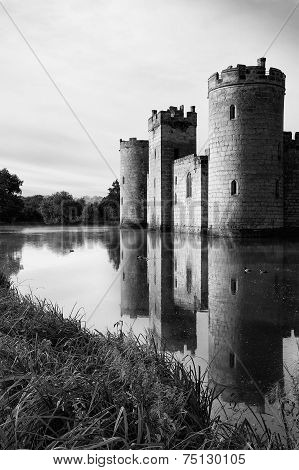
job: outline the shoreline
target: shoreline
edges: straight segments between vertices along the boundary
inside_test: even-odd
[[[46,301],[21,295],[4,276],[0,276],[0,302],[1,322],[0,330],[1,380],[0,427],[2,436],[1,449],[191,449],[277,449],[298,448],[297,443],[288,436],[285,443],[268,429],[259,436],[245,419],[238,423],[222,422],[219,416],[212,416],[211,409],[215,396],[212,388],[204,389],[202,378],[198,378],[193,370],[187,371],[170,353],[158,351],[152,338],[145,338],[141,341],[132,335],[125,335],[121,332],[104,334],[87,330],[78,318],[64,318],[58,307]]]

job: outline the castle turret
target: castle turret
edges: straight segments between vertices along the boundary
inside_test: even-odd
[[[196,137],[197,115],[193,105],[185,117],[184,107],[182,106],[178,109],[175,107],[171,107],[166,111],[159,111],[153,110],[148,122],[149,138],[149,163],[148,188],[147,195],[148,199],[147,210],[147,218],[149,228],[161,230],[169,230],[172,226],[173,179],[173,162],[178,158],[196,153]]]
[[[258,60],[257,66],[236,65],[235,69],[231,66],[221,72],[221,76],[217,73],[209,78],[209,132],[210,140],[209,185],[208,195],[209,205],[208,227],[211,234],[224,235],[250,231],[262,231],[283,228],[283,118],[285,87],[285,76],[280,70],[273,68],[266,72],[264,58]]]
[[[146,213],[146,203],[148,160],[148,154],[149,148],[147,140],[138,140],[135,138],[130,138],[129,141],[120,141],[120,222],[122,226],[133,226],[142,227],[146,225],[147,216]]]

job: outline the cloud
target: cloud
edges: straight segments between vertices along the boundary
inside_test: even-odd
[[[6,0],[5,5],[51,75],[117,174],[119,170],[119,139],[131,137],[147,138],[147,119],[152,109],[162,109],[172,105],[196,105],[199,113],[199,146],[206,140],[208,132],[207,78],[230,64],[244,63],[253,64],[268,46],[295,4],[293,0],[282,2],[274,0],[249,0],[245,2],[234,0],[216,0],[212,3],[207,0],[98,0],[56,0],[47,3],[37,0]],[[104,194],[115,177],[95,150],[85,134],[22,39],[5,14],[0,9],[0,62],[1,66],[0,115],[0,166],[16,170],[24,180],[24,194],[37,190],[47,192],[69,188],[77,194]],[[286,126],[295,131],[298,120],[297,108],[287,104],[298,99],[296,78],[299,74],[296,49],[299,9],[269,51],[268,64],[283,69],[287,74]]]

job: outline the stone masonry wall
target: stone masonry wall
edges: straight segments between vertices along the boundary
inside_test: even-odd
[[[161,157],[161,127],[157,118],[155,123],[151,126],[149,125],[149,169],[147,177],[147,224],[149,228],[154,229],[161,227],[161,185],[162,177],[161,170],[162,166]],[[154,119],[154,112],[153,117]]]
[[[173,203],[172,199],[173,163],[177,158],[196,152],[196,136],[197,116],[194,106],[184,117],[184,109],[181,105],[180,110],[175,107],[171,107],[166,111],[161,111],[158,113],[154,110],[148,123],[149,135],[149,164],[148,187],[148,225],[150,229],[167,230],[172,229],[172,207]]]
[[[198,233],[205,232],[207,229],[208,182],[208,157],[204,156],[200,157],[195,155],[189,155],[175,161],[173,165],[173,227],[175,231],[182,232]],[[192,188],[192,192],[191,197],[187,197],[187,175],[191,174]]]
[[[286,132],[284,134],[284,225],[286,231],[297,229],[299,228],[299,133],[294,134],[296,139],[292,140],[292,133]]]
[[[139,140],[131,137],[129,141],[120,141],[120,220],[121,226],[145,226],[147,219],[146,207],[147,193],[147,176],[148,166],[149,144],[147,140]]]
[[[210,147],[209,176],[209,233],[217,235],[226,235],[243,232],[279,229],[283,228],[283,160],[282,156],[283,136],[283,117],[285,86],[285,75],[277,69],[272,69],[266,74],[264,59],[260,59],[255,67],[239,65],[235,68],[230,67],[222,72],[221,79],[217,73],[209,79],[209,125]],[[231,184],[234,179],[237,183],[237,194],[231,196]],[[233,104],[237,115],[231,119],[230,109]]]

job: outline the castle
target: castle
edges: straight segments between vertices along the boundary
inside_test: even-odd
[[[120,181],[120,221],[122,227],[147,227],[154,230],[202,233],[218,236],[235,234],[270,233],[276,231],[292,231],[299,228],[299,132],[292,140],[292,133],[283,131],[285,84],[285,73],[275,68],[266,69],[266,58],[259,58],[256,66],[237,65],[214,74],[208,79],[209,121],[209,140],[204,155],[197,155],[196,143],[197,114],[193,105],[185,115],[183,105],[178,109],[172,106],[166,111],[153,111],[148,121],[149,141],[132,138],[127,141],[120,140],[120,158],[121,162]]]

